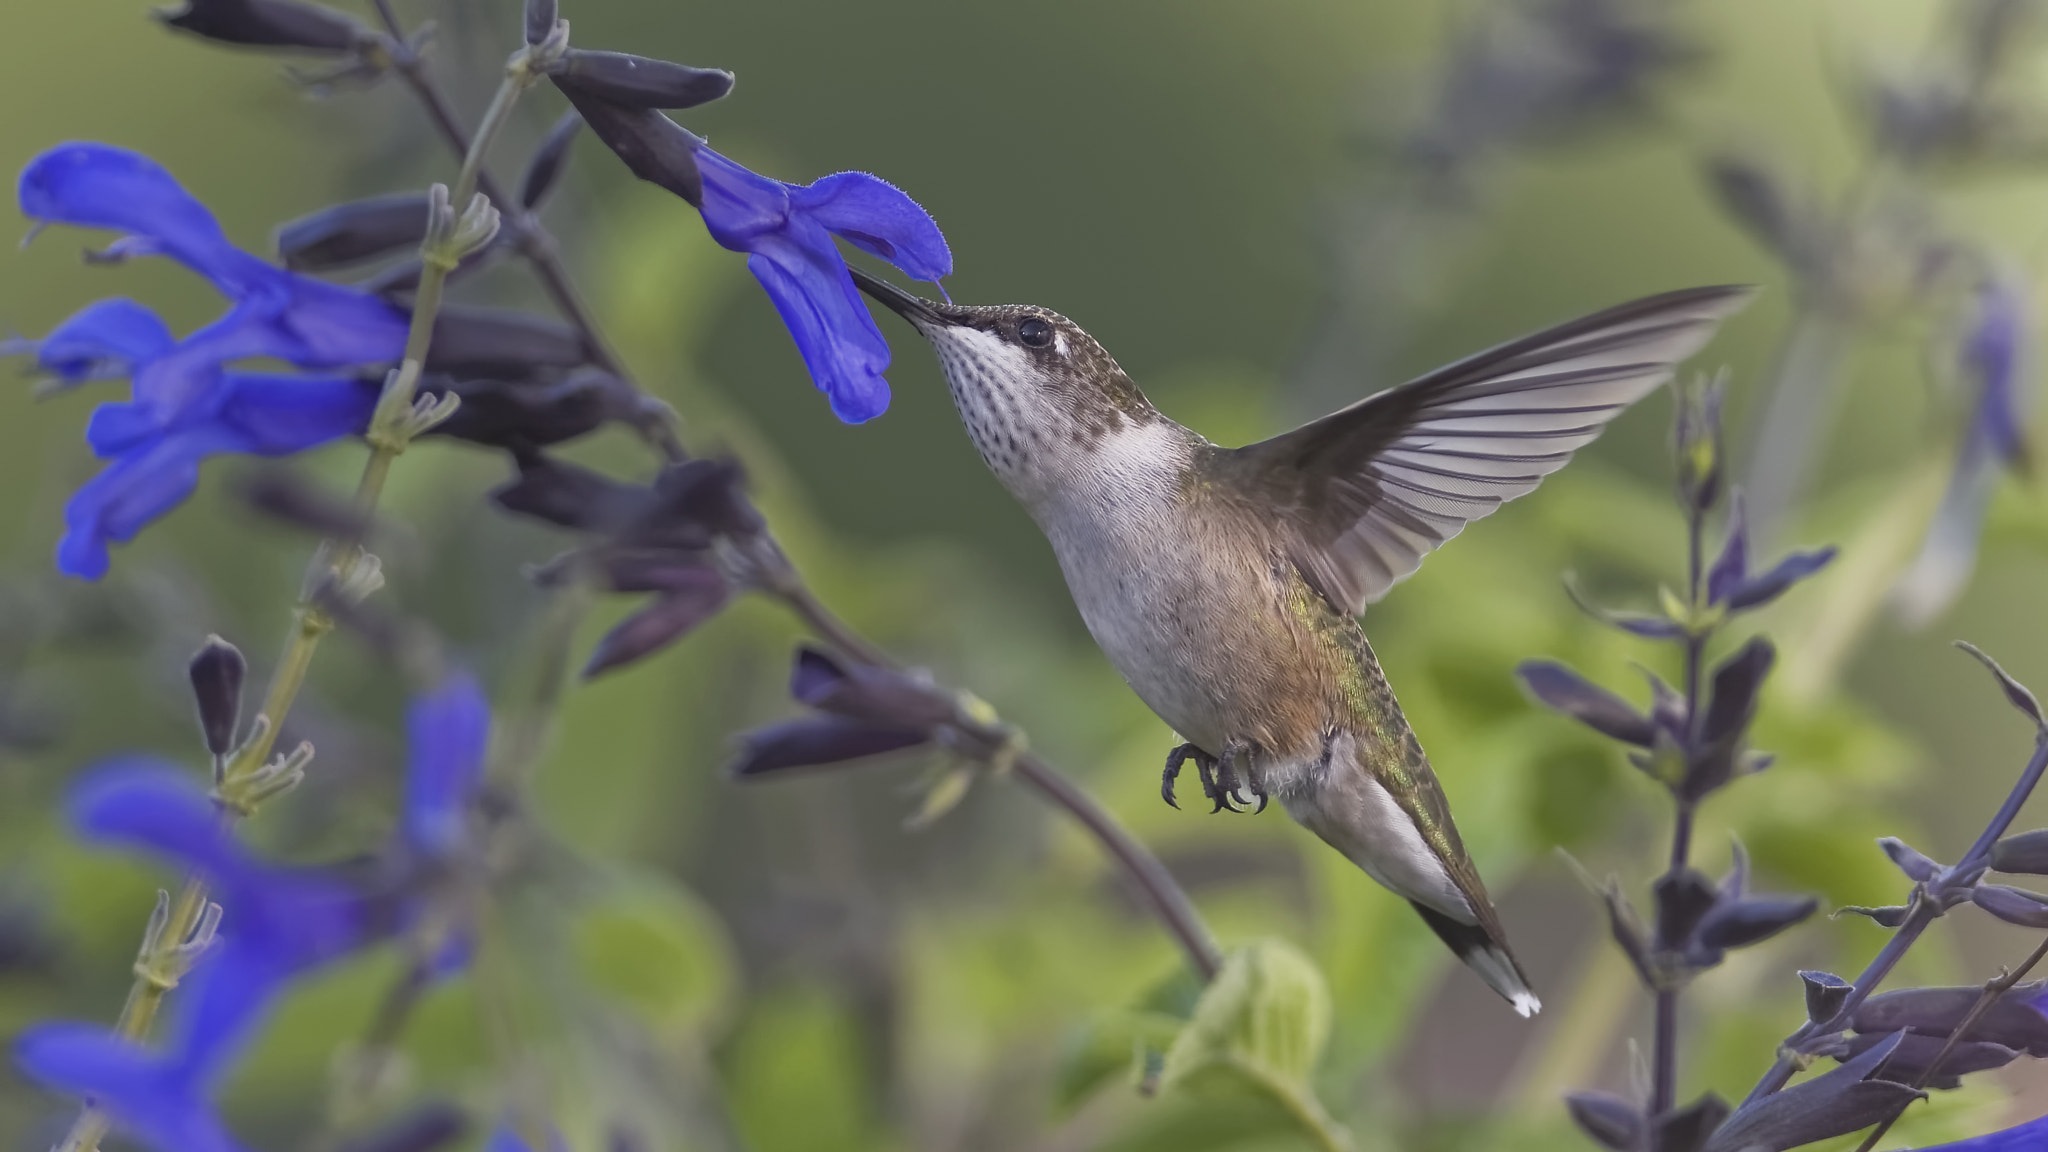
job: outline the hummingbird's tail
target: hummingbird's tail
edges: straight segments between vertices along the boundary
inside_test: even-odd
[[[1512,1007],[1525,1019],[1541,1011],[1541,1003],[1530,987],[1517,961],[1504,942],[1482,925],[1462,923],[1418,901],[1411,901],[1411,905],[1452,951],[1489,986],[1509,1001]]]

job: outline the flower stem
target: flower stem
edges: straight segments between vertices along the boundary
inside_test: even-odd
[[[1991,846],[2005,833],[2048,769],[2048,737],[2038,738],[2030,760],[2005,802],[1968,853],[1958,863],[1916,890],[1907,915],[1892,937],[1856,981],[1835,1016],[1821,1025],[1808,1021],[1781,1043],[1778,1059],[1753,1088],[1745,1104],[1781,1090],[1799,1066],[1800,1046],[1816,1037],[1841,1031],[1855,1011],[1878,987],[1941,912],[1952,885],[1958,888],[1973,883],[1988,865]]]

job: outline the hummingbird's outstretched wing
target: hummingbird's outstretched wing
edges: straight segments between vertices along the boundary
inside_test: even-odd
[[[1267,510],[1277,509],[1291,522],[1293,559],[1304,574],[1333,603],[1356,614],[1417,569],[1426,554],[1508,500],[1531,491],[1631,404],[1667,380],[1753,292],[1749,287],[1723,286],[1676,291],[1636,300],[1490,349],[1373,396],[1286,434],[1212,457],[1212,475],[1238,486]]]

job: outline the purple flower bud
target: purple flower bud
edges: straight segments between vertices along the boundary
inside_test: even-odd
[[[1743,581],[1728,592],[1727,605],[1730,611],[1741,611],[1767,605],[1797,583],[1817,573],[1833,560],[1837,550],[1829,546],[1816,550],[1792,553],[1768,571]]]
[[[2044,719],[2042,707],[2032,691],[2009,674],[1998,663],[1976,646],[1964,641],[1956,641],[1957,646],[1983,663],[1998,681],[2009,703],[2033,720],[2038,729],[2048,732],[2048,719]]]
[[[426,363],[427,370],[461,376],[516,378],[547,370],[569,370],[588,362],[590,353],[577,328],[552,318],[513,310],[444,304],[437,315]]]
[[[281,225],[275,233],[275,247],[285,267],[295,271],[321,271],[348,267],[418,247],[424,238],[429,215],[427,193],[414,192],[385,195],[334,205]]]
[[[1652,1118],[1649,1146],[1661,1152],[1698,1152],[1705,1147],[1709,1138],[1730,1114],[1730,1108],[1718,1095],[1709,1092],[1683,1108]]]
[[[699,568],[697,577],[669,591],[613,628],[599,642],[581,673],[587,680],[639,660],[670,645],[721,610],[730,598],[731,590],[718,571]]]
[[[1648,988],[1658,988],[1659,982],[1650,954],[1650,946],[1645,933],[1634,911],[1616,883],[1611,882],[1603,894],[1611,935],[1631,962],[1644,986]]]
[[[1830,973],[1814,970],[1802,970],[1799,974],[1804,987],[1806,1008],[1809,1021],[1816,1025],[1826,1025],[1839,1013],[1853,987],[1850,983]]]
[[[155,13],[157,19],[171,28],[226,44],[320,54],[343,54],[375,41],[375,35],[358,22],[331,8],[292,0],[189,0],[181,11]]]
[[[1861,1003],[1851,1017],[1850,1028],[1859,1033],[1882,1033],[1908,1030],[1919,1034],[1944,1037],[1952,1033],[1979,1002],[1984,989],[1974,986],[1907,989],[1875,995]],[[2039,1057],[2048,1056],[2048,1017],[2037,1003],[2048,984],[2036,981],[2013,987],[1986,1009],[1964,1039],[1998,1044]]]
[[[703,204],[703,181],[695,155],[704,142],[654,109],[620,105],[564,85],[556,84],[602,143],[619,157],[635,176],[667,190],[695,207]]]
[[[1541,704],[1572,718],[1611,738],[1642,747],[1651,746],[1654,730],[1651,721],[1616,695],[1588,681],[1567,666],[1552,661],[1530,660],[1518,665],[1517,674],[1531,695]]]
[[[749,732],[744,736],[740,756],[729,770],[736,777],[749,778],[796,768],[825,766],[920,746],[929,741],[929,734],[918,729],[832,717],[818,717],[780,723]]]
[[[519,478],[491,492],[491,499],[505,510],[571,529],[592,532],[612,530],[627,522],[647,504],[646,488],[614,480],[593,470],[537,454],[519,457]]]
[[[2048,875],[2048,829],[2041,829],[2006,837],[1996,842],[1991,849],[1990,860],[1993,870],[2011,874]]]
[[[1609,1093],[1594,1091],[1582,1091],[1568,1094],[1565,1098],[1567,1108],[1572,1118],[1589,1138],[1613,1152],[1634,1152],[1639,1146],[1646,1123],[1639,1109],[1625,1100]]]
[[[1898,1046],[1899,1036],[1893,1036],[1827,1072],[1746,1104],[1717,1129],[1704,1146],[1704,1152],[1740,1152],[1757,1146],[1775,1152],[1853,1132],[1892,1116],[1925,1093],[1885,1080],[1869,1079]]]
[[[956,710],[952,699],[929,682],[893,669],[863,664],[847,664],[819,649],[804,645],[798,651],[790,682],[790,694],[804,705],[841,716],[928,730],[950,722]]]
[[[1970,889],[1970,899],[1988,913],[2001,920],[2024,927],[2036,929],[2048,929],[2048,899],[2026,890],[2001,885],[1977,884]]]
[[[1933,880],[1942,870],[1942,865],[1919,852],[1895,837],[1882,837],[1876,842],[1897,867],[1915,882],[1924,883]]]
[[[532,157],[521,181],[519,200],[522,206],[530,211],[537,209],[552,190],[565,167],[571,145],[584,123],[582,116],[573,109],[561,115]]]
[[[1725,382],[1720,376],[1690,384],[1681,383],[1677,390],[1675,446],[1679,464],[1678,488],[1681,502],[1696,514],[1705,512],[1718,500],[1722,484],[1723,464],[1721,413]]]
[[[1741,494],[1737,491],[1732,502],[1724,547],[1707,574],[1708,603],[1721,604],[1743,583],[1747,575],[1747,545],[1745,509]]]
[[[525,0],[523,17],[525,40],[528,45],[537,46],[547,40],[554,31],[559,21],[557,0]]]
[[[1774,648],[1767,639],[1759,635],[1723,663],[1713,673],[1711,698],[1701,728],[1701,752],[1690,767],[1681,792],[1688,797],[1696,800],[1726,784],[1734,774],[1737,753],[1755,713],[1761,686],[1775,658]]]
[[[1758,897],[1722,903],[1706,915],[1699,924],[1698,939],[1704,947],[1716,951],[1745,947],[1761,942],[1809,917],[1817,909],[1818,901],[1813,898]]]
[[[216,757],[223,757],[233,750],[239,725],[242,689],[246,673],[246,662],[237,648],[217,635],[210,635],[188,664],[188,675],[195,699],[202,735],[209,752]]]
[[[432,430],[432,434],[508,449],[518,455],[586,435],[607,423],[640,424],[661,405],[620,378],[597,368],[582,368],[554,381],[471,378],[431,375],[420,381],[419,392],[432,395],[455,394],[462,402],[453,415]]]
[[[698,106],[724,97],[731,89],[735,79],[729,71],[700,68],[618,52],[569,49],[550,72],[551,80],[572,99],[595,99],[626,108],[679,110]]]

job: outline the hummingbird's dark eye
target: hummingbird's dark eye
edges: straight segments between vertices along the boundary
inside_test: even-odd
[[[1032,347],[1045,347],[1052,342],[1054,335],[1053,327],[1043,319],[1032,317],[1022,321],[1018,328],[1018,338],[1026,345]]]

